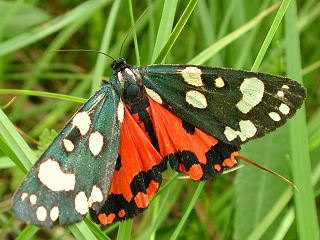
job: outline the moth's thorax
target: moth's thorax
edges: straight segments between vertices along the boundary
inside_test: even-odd
[[[130,66],[129,66],[116,73],[116,75],[118,80],[122,88],[122,95],[121,97],[123,101],[129,109],[131,113],[136,113],[140,112],[144,110],[149,106],[146,92],[142,83],[141,76],[139,72],[134,68]]]

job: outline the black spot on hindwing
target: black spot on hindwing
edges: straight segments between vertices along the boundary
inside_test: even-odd
[[[182,125],[183,127],[186,131],[188,133],[192,135],[193,135],[195,131],[195,127],[187,122],[183,120],[182,121]]]
[[[120,170],[122,165],[121,161],[121,157],[122,156],[118,155],[116,163],[115,170],[119,171]]]

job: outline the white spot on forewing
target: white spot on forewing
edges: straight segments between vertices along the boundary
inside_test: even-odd
[[[225,80],[224,82],[223,78],[219,77],[215,79],[214,78],[214,83],[217,88],[223,88],[225,85]]]
[[[232,141],[237,138],[238,134],[238,131],[236,131],[231,128],[227,126],[225,129],[224,134],[226,136],[227,140],[231,142]]]
[[[264,93],[264,83],[260,80],[258,78],[252,77],[254,78],[250,78],[244,79],[244,80],[240,87],[240,90],[242,94],[242,98],[236,105],[239,110],[243,113],[247,113],[260,103],[263,97]]]
[[[285,104],[282,103],[279,107],[279,111],[284,114],[286,115],[290,112],[290,108]]]
[[[89,148],[91,152],[94,156],[96,156],[101,152],[104,142],[102,134],[97,131],[92,133],[91,134],[89,138]]]
[[[59,215],[59,208],[56,206],[52,208],[50,212],[50,218],[52,221],[56,221],[58,219]]]
[[[240,131],[235,130],[231,128],[228,125],[225,129],[224,134],[226,136],[227,140],[231,142],[232,141],[238,137],[240,137],[241,142],[242,141],[246,141],[248,137],[249,138],[253,137],[256,134],[257,130],[256,126],[249,120],[241,120],[239,123]]]
[[[21,198],[21,199],[23,202],[28,195],[27,193],[22,193]]]
[[[63,139],[63,144],[67,152],[72,152],[74,149],[74,144],[68,139]]]
[[[203,86],[203,83],[201,77],[201,69],[200,69],[196,67],[186,67],[185,69],[181,70],[181,72],[183,79],[189,84],[198,87]]]
[[[164,103],[163,102],[159,94],[154,91],[153,90],[146,87],[145,87],[147,94],[155,101],[160,104]]]
[[[85,215],[88,211],[88,202],[87,198],[85,194],[85,192],[80,192],[76,195],[75,200],[75,210],[82,215]]]
[[[69,191],[74,189],[75,183],[75,176],[74,174],[64,173],[60,167],[59,163],[50,159],[49,159],[44,162],[40,164],[39,168],[38,177],[42,184],[43,184],[51,190],[54,191]]]
[[[282,91],[278,91],[277,94],[278,97],[283,98],[284,96],[284,92]]]
[[[122,101],[120,100],[119,104],[118,105],[118,119],[120,122],[121,123],[123,122],[124,114],[124,105]]]
[[[287,85],[283,85],[282,88],[285,89],[289,89],[289,86]]]
[[[275,112],[270,112],[269,115],[272,120],[276,121],[276,122],[281,120],[281,118],[279,114]]]
[[[239,123],[241,133],[247,138],[251,138],[252,137],[256,134],[257,130],[256,126],[249,120],[241,120]]]
[[[37,208],[36,213],[37,219],[40,221],[45,221],[47,216],[47,209],[46,211],[45,207],[41,206]]]
[[[91,207],[91,205],[95,202],[101,202],[103,199],[103,195],[100,189],[101,188],[98,188],[95,184],[92,189],[91,196],[89,198],[88,202],[88,206]]]
[[[30,195],[30,198],[29,199],[31,204],[34,204],[32,205],[36,204],[37,200],[37,196],[34,194]]]
[[[80,132],[81,135],[85,135],[89,130],[90,129],[91,121],[89,114],[86,112],[78,112],[75,116],[72,121],[72,124],[78,128]]]
[[[197,91],[191,90],[186,93],[186,101],[191,105],[197,108],[198,108],[202,109],[207,107],[207,101],[205,97],[202,93],[201,93]]]

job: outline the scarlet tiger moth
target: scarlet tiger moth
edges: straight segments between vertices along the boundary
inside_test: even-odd
[[[34,225],[48,227],[58,220],[61,226],[82,220],[89,210],[93,219],[100,225],[105,226],[114,222],[131,218],[145,209],[160,187],[163,172],[169,163],[173,170],[187,174],[192,180],[206,180],[236,165],[236,159],[241,144],[269,133],[284,124],[302,104],[306,96],[305,89],[298,82],[282,77],[267,74],[200,66],[182,65],[151,65],[143,67],[130,66],[123,58],[114,60],[112,66],[113,74],[110,80],[89,98],[57,136],[33,167],[16,193],[13,200],[13,209],[16,217]]]

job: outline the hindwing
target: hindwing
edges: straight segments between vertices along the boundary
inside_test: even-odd
[[[228,144],[237,145],[241,144],[249,140],[260,137],[284,124],[288,118],[292,117],[296,111],[301,105],[306,95],[305,90],[298,82],[282,77],[266,74],[218,68],[204,67],[185,65],[152,65],[143,67],[137,67],[141,75],[142,80],[147,89],[149,96],[172,112],[192,125],[204,131],[222,141]]]
[[[124,120],[121,129],[121,133],[119,151],[119,155],[117,161],[108,198],[101,210],[98,214],[92,211],[91,214],[93,220],[103,226],[110,224],[116,221],[123,220],[131,218],[141,212],[148,207],[149,203],[158,190],[162,180],[162,173],[166,168],[166,163],[151,143],[151,141],[139,126],[127,109],[125,108]]]
[[[87,212],[89,207],[98,213],[107,198],[118,154],[119,139],[121,123],[123,116],[123,105],[111,84],[107,84],[98,90],[78,111],[64,128],[57,136],[33,167],[16,193],[13,200],[13,209],[16,217],[23,220],[28,223],[40,226],[51,226],[58,218],[61,225],[68,224],[82,220]]]

